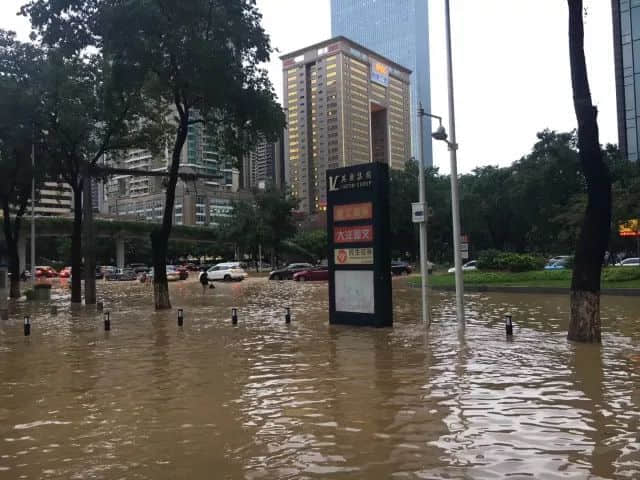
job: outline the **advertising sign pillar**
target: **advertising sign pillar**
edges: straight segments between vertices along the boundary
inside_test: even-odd
[[[389,198],[389,169],[386,164],[373,162],[339,169],[327,170],[327,205],[330,323],[364,326],[388,327],[393,325],[391,277]]]

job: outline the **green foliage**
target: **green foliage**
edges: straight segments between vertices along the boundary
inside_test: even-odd
[[[605,282],[625,282],[629,281],[640,280],[640,268],[636,267],[614,267],[603,269],[602,280]]]
[[[309,252],[313,255],[315,260],[321,260],[327,258],[328,251],[327,234],[326,230],[312,230],[310,231],[306,231],[300,232],[293,238],[292,242],[302,248],[304,251]]]
[[[521,272],[541,269],[545,263],[542,258],[527,254],[521,254],[510,252],[502,252],[495,250],[487,250],[480,253],[478,257],[478,267],[482,270],[501,270],[513,272]]]
[[[237,245],[243,252],[253,254],[256,258],[260,244],[264,253],[271,251],[276,257],[284,241],[293,237],[296,231],[296,227],[293,217],[293,211],[297,206],[298,202],[282,191],[275,189],[255,192],[253,201],[241,201],[234,204],[233,216],[222,224],[221,229],[224,234],[223,238],[225,242]]]

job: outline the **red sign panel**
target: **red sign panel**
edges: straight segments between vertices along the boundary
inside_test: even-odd
[[[345,221],[350,221],[372,219],[372,202],[366,202],[368,203],[363,203],[340,205],[334,205],[334,222]]]
[[[370,225],[365,225],[362,226],[335,227],[333,233],[334,239],[334,243],[370,242],[373,242],[373,227]]]

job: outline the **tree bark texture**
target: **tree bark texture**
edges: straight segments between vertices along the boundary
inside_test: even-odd
[[[74,213],[72,233],[72,252],[71,265],[72,269],[71,288],[71,303],[82,303],[81,284],[82,276],[81,272],[82,264],[82,181],[76,184],[72,185],[74,202]]]
[[[20,298],[20,282],[21,268],[26,267],[20,265],[19,261],[18,244],[20,232],[22,213],[25,211],[23,207],[12,223],[11,218],[11,211],[8,201],[3,201],[3,224],[8,253],[8,259],[10,278],[10,287],[9,294],[10,298]]]
[[[583,0],[568,0],[569,12],[569,45],[574,105],[578,126],[578,140],[579,158],[587,185],[588,202],[576,248],[571,288],[571,316],[568,334],[568,340],[587,342],[601,342],[600,303],[600,286],[602,265],[610,234],[611,212],[611,181],[608,169],[603,160],[600,146],[597,119],[597,108],[592,104],[586,66],[584,49]]]
[[[95,275],[96,265],[95,242],[95,230],[93,220],[91,181],[88,165],[83,177],[83,212],[84,218],[82,223],[84,234],[83,244],[84,248],[84,278],[85,282],[84,291],[85,305],[89,305],[96,304],[96,284]]]
[[[166,193],[163,220],[160,227],[152,231],[150,235],[151,239],[154,274],[153,279],[154,291],[155,310],[170,309],[171,305],[166,272],[166,257],[172,225],[176,186],[177,184],[181,153],[187,137],[189,117],[189,110],[184,108],[176,102],[180,121],[173,149]]]

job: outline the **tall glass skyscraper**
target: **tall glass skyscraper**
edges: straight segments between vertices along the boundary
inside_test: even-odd
[[[426,112],[430,112],[430,93],[428,15],[427,0],[331,0],[332,36],[344,36],[370,49],[411,70],[411,127],[412,155],[418,159],[419,147],[419,123],[417,114],[420,101]],[[432,151],[430,121],[426,117],[423,135],[424,155],[423,161],[426,166],[432,166]]]
[[[640,0],[612,0],[614,43],[614,50],[616,78],[618,125],[619,148],[624,157],[632,161],[638,161],[639,157],[640,135]]]

